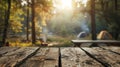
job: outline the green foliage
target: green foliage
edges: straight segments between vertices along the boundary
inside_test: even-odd
[[[9,26],[9,30],[15,33],[23,31],[22,30],[22,25],[23,27],[22,22],[24,19],[22,16],[24,13],[23,9],[21,7],[20,9],[21,3],[20,2],[16,0],[14,1],[12,0],[11,4],[10,17]],[[0,29],[1,33],[2,33],[4,26],[5,20],[5,15],[6,17],[5,13],[6,15],[7,5],[7,0],[3,0],[1,1],[0,2]]]
[[[2,0],[0,2],[0,35],[2,33],[4,26],[5,17],[6,5],[6,1],[2,1]]]
[[[118,38],[120,31],[119,32],[120,26],[119,27],[120,23],[120,18],[119,20],[120,16],[120,9],[118,9],[116,11],[115,7],[116,9],[115,4],[116,6],[115,1],[116,0],[97,0],[96,3],[97,1],[96,8],[96,13],[99,17],[96,19],[100,19],[98,23],[97,21],[97,30],[99,27],[99,29],[103,27],[107,27],[104,29],[106,29],[110,32],[114,34],[113,36],[115,39],[119,39]],[[120,2],[119,0],[118,1],[117,3],[118,7],[119,8]],[[100,26],[102,22],[102,24],[105,24],[101,26]],[[105,28],[101,29],[102,30]]]
[[[23,27],[22,22],[22,21],[25,19],[21,16],[25,14],[24,13],[23,9],[18,7],[19,6],[15,6],[17,5],[15,4],[20,5],[22,4],[17,4],[17,2],[12,2],[11,8],[10,19],[10,28],[13,32],[18,33],[18,32],[22,32],[22,25]]]

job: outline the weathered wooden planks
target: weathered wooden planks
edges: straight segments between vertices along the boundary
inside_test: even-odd
[[[4,56],[0,57],[0,67],[15,67],[17,65],[21,64],[24,60],[38,49],[38,47],[23,47],[15,51],[4,54]],[[7,50],[7,49],[6,48],[6,50]]]
[[[105,50],[102,49],[98,47],[99,48],[92,48],[101,54],[106,58],[108,58],[109,62],[107,62],[111,64],[110,65],[115,67],[116,66],[120,66],[120,55],[117,54],[111,51]],[[116,49],[116,48],[117,47],[113,48]],[[118,52],[115,50],[114,50],[114,51]],[[118,46],[117,48],[119,48]]]
[[[15,51],[19,49],[19,47],[3,47],[1,48],[0,49],[0,57],[1,57],[5,54],[10,52]]]
[[[109,51],[101,49],[102,48],[96,47],[94,48],[83,48],[84,50],[88,52],[99,61],[105,66],[110,67],[108,66],[113,67],[120,67],[120,59],[119,61],[120,56]]]
[[[119,54],[120,54],[120,47],[116,47],[110,46],[112,47],[100,47],[102,48],[109,51],[115,52]]]
[[[83,51],[79,48],[61,48],[61,55],[62,63],[62,67],[103,67],[100,63],[91,58]]]
[[[23,67],[58,67],[58,48],[40,48],[38,52],[32,57],[27,60],[26,61],[25,63],[20,66]]]
[[[59,49],[57,48],[52,48],[46,47],[48,48],[31,47],[3,47],[1,48],[0,49],[0,67],[57,67],[61,67],[61,66],[59,66],[60,64],[64,67],[120,67],[120,53],[119,55],[120,51],[120,47],[92,47],[94,48],[84,47],[80,48],[78,47],[74,48],[76,47],[71,48],[73,47],[66,48],[64,47],[65,48],[60,48],[60,52],[61,54],[60,59],[59,56]],[[61,61],[63,63],[60,63],[59,58]]]

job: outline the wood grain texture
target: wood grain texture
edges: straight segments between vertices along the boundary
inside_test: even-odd
[[[115,47],[109,46],[111,47],[100,46],[102,47],[75,47],[77,48],[73,47],[61,47],[60,50],[60,54],[59,52],[59,48],[55,48],[45,47],[47,48],[33,47],[2,47],[0,49],[0,67],[60,67],[58,66],[67,67],[120,67],[120,47]],[[60,62],[61,59],[61,64]]]
[[[84,50],[88,52],[96,58],[103,63],[105,64],[103,65],[110,67],[108,66],[113,67],[120,67],[120,59],[119,61],[120,56],[113,53],[109,51],[101,49],[102,48],[96,47],[94,48],[83,48]]]
[[[40,50],[32,57],[28,59],[25,63],[20,66],[23,67],[58,67],[58,48],[40,48]]]
[[[116,47],[110,46],[112,47],[101,47],[104,48],[106,50],[115,52],[120,54],[120,47]]]
[[[4,47],[0,48],[0,57],[1,57],[5,54],[10,52],[18,50],[20,47]]]
[[[23,47],[19,49],[18,50],[7,53],[5,55],[0,58],[0,67],[14,67],[18,64],[20,63],[25,59],[31,54],[35,52],[35,50],[39,49],[36,47]],[[7,49],[6,48],[6,50],[7,50]]]
[[[102,65],[90,57],[83,51],[79,48],[61,48],[61,55],[62,63],[62,67],[104,67]]]

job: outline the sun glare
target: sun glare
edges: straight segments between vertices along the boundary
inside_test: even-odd
[[[72,9],[72,0],[53,0],[53,6],[58,9]]]
[[[84,5],[86,7],[88,0],[82,0],[82,2]]]
[[[87,5],[88,0],[51,0],[53,1],[53,5],[55,9],[56,10],[52,12],[55,14],[56,14],[56,11],[61,11],[62,10],[63,11],[72,10],[76,7],[73,6],[76,5],[72,3],[76,3],[77,6],[75,6],[79,8],[82,7],[86,7]],[[84,5],[85,6],[80,6],[80,3]]]
[[[79,3],[80,2],[85,5],[84,6],[85,8],[87,5],[88,0],[75,0],[75,2]],[[78,7],[80,7],[78,3],[77,6]]]
[[[61,0],[61,6],[63,9],[67,8],[71,9],[69,8],[72,8],[72,0]]]

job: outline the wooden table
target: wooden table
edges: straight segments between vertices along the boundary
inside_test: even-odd
[[[85,47],[63,47],[59,48],[49,47],[44,48],[36,47],[1,47],[0,50],[0,67],[120,67],[120,47],[91,47],[93,48]]]
[[[78,47],[82,45],[80,44],[86,43],[90,43],[98,45],[99,44],[107,44],[109,46],[113,45],[114,46],[120,46],[120,41],[116,40],[73,40],[70,42],[74,43],[74,46],[78,46]]]

